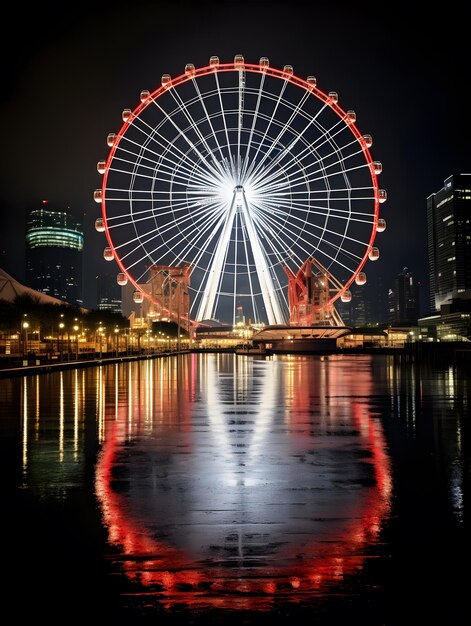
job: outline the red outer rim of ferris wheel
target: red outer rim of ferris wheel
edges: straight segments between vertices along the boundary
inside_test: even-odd
[[[329,301],[328,305],[333,304],[352,284],[365,265],[376,237],[379,214],[380,195],[378,182],[373,160],[371,153],[362,134],[343,108],[328,95],[311,83],[284,70],[264,66],[257,64],[244,62],[220,63],[197,68],[190,73],[183,73],[149,93],[149,97],[132,110],[128,119],[124,122],[116,136],[107,158],[102,183],[102,215],[104,231],[115,260],[121,270],[135,288],[154,304],[161,307],[160,303],[149,294],[143,291],[137,282],[128,271],[120,257],[115,247],[109,231],[106,210],[106,194],[108,175],[109,170],[120,141],[135,118],[156,100],[170,89],[197,78],[216,73],[238,72],[242,70],[248,72],[258,74],[265,74],[274,78],[288,81],[306,91],[331,108],[348,127],[360,145],[371,177],[372,187],[374,191],[374,209],[371,235],[364,254],[356,269],[345,283],[342,289]],[[182,315],[181,318],[197,325],[201,324]]]

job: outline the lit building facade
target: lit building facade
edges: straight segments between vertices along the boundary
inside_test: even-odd
[[[121,288],[116,281],[116,274],[101,274],[96,277],[97,293],[97,310],[108,311],[121,314],[121,308],[122,304],[121,297]]]
[[[427,198],[428,255],[429,259],[430,285],[430,311],[439,311],[442,304],[471,288],[471,174],[456,174],[447,178],[442,189]]]
[[[393,287],[389,289],[388,294],[389,322],[392,325],[416,325],[420,312],[420,284],[414,277],[408,268],[404,268],[395,279]]]
[[[347,325],[357,327],[374,326],[386,322],[386,305],[384,304],[385,298],[381,281],[378,279],[372,284],[367,284],[362,286],[358,286],[354,284],[350,287],[352,297],[349,302],[343,302],[339,299],[335,304],[342,318],[343,322]]]
[[[42,208],[30,211],[27,217],[26,236],[26,284],[36,290],[72,304],[83,305],[82,291],[82,272],[84,237],[81,224],[75,217],[65,211],[54,211],[49,208],[47,201],[43,201]]]
[[[471,340],[471,289],[460,294],[458,298],[453,298],[445,304],[441,305],[440,314],[435,314],[419,319],[418,323],[420,327],[420,338],[424,340],[455,341]]]

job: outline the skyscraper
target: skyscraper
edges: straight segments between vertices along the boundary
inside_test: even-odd
[[[73,304],[82,305],[82,253],[84,242],[82,226],[76,218],[64,211],[54,211],[48,208],[48,201],[43,201],[41,208],[31,210],[27,216],[26,239],[26,284],[33,289]]]
[[[383,289],[381,279],[376,279],[373,283],[360,286],[354,284],[350,286],[352,298],[349,302],[342,302],[340,299],[335,302],[335,306],[340,314],[345,325],[358,327],[367,326],[374,326],[385,322],[386,313],[385,294],[383,297]]]
[[[336,303],[336,306],[342,318],[342,320],[346,325],[359,327],[366,326],[370,320],[369,317],[369,308],[367,299],[365,298],[366,292],[365,286],[359,287],[353,284],[350,288],[352,299],[348,302],[343,302],[339,299]]]
[[[419,283],[414,278],[409,269],[406,266],[395,278],[393,287],[389,289],[388,295],[389,323],[393,325],[405,324],[409,325],[413,325],[417,324],[420,310],[420,290]]]
[[[116,281],[116,273],[102,273],[96,277],[97,291],[97,306],[98,310],[109,311],[121,314],[121,288]]]
[[[442,304],[466,290],[471,288],[471,174],[454,174],[446,179],[443,188],[436,193],[430,195],[427,200],[428,251],[430,279],[430,305],[431,311],[439,311]]]

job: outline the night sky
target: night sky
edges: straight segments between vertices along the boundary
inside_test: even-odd
[[[331,2],[173,3],[139,2],[65,5],[60,15],[43,1],[27,11],[19,5],[6,27],[16,38],[2,40],[2,161],[0,189],[0,266],[19,280],[24,281],[24,247],[25,211],[40,205],[41,200],[48,199],[52,209],[67,209],[84,219],[86,238],[85,275],[85,305],[95,306],[95,276],[111,266],[101,259],[105,238],[93,226],[100,207],[93,200],[93,190],[102,184],[95,163],[107,155],[106,134],[120,129],[122,108],[135,108],[141,90],[157,88],[162,74],[181,75],[186,63],[205,66],[212,54],[229,63],[238,52],[250,63],[268,55],[273,68],[291,64],[298,76],[316,75],[321,91],[337,90],[341,107],[356,110],[358,129],[373,136],[372,157],[384,163],[380,183],[388,192],[388,202],[380,207],[389,227],[376,241],[381,252],[380,262],[366,265],[367,276],[388,286],[405,265],[421,280],[425,304],[428,292],[426,233],[426,197],[442,187],[444,179],[454,173],[471,172],[469,102],[464,93],[470,75],[468,22],[453,2],[444,3],[440,12],[409,13],[410,3]]]

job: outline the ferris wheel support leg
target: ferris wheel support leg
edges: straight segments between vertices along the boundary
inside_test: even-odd
[[[272,279],[265,256],[262,249],[255,229],[250,211],[244,193],[241,205],[242,214],[246,227],[251,246],[258,277],[260,284],[263,299],[269,324],[281,324],[285,322],[284,317],[276,295]]]
[[[212,319],[214,312],[214,306],[218,289],[218,285],[220,280],[225,259],[230,240],[233,222],[236,212],[235,196],[233,199],[224,224],[222,233],[217,245],[210,267],[208,269],[208,277],[201,300],[197,315],[197,320]]]

